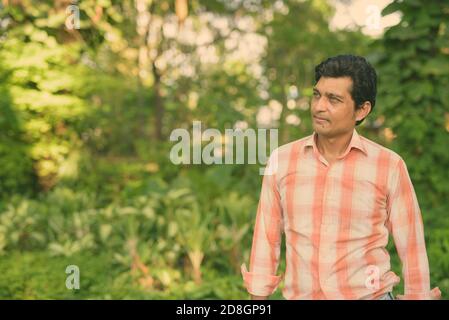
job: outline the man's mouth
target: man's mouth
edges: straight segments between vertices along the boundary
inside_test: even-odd
[[[315,116],[313,116],[316,121],[320,122],[329,121],[328,119],[327,121],[327,119]]]

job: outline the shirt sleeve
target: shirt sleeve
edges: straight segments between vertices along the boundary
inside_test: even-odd
[[[398,299],[440,299],[441,293],[437,287],[430,291],[430,282],[429,267],[424,234],[423,223],[418,201],[405,163],[401,157],[393,173],[392,178],[389,184],[389,193],[387,209],[388,211],[388,219],[387,224],[393,236],[394,243],[402,264],[402,273],[404,280],[405,295],[398,295]]]
[[[276,290],[279,284],[282,279],[282,275],[276,275],[279,263],[281,243],[283,228],[282,207],[276,181],[276,174],[273,168],[275,154],[274,151],[268,162],[269,164],[266,169],[263,178],[261,191],[258,205],[252,244],[250,260],[250,270],[248,271],[245,264],[242,264],[241,271],[246,289],[250,294],[260,296],[269,296]]]

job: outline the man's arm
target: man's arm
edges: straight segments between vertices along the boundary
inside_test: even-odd
[[[430,291],[430,280],[428,259],[426,249],[422,218],[418,202],[405,162],[401,158],[396,166],[389,184],[388,208],[388,225],[393,237],[396,248],[402,264],[402,274],[404,278],[404,284],[405,294],[398,296],[401,299],[440,299],[441,293],[437,287]]]
[[[263,176],[262,187],[257,212],[253,237],[250,260],[250,270],[247,272],[245,264],[242,265],[241,270],[245,286],[252,299],[259,300],[267,299],[276,289],[282,277],[276,275],[277,270],[279,263],[283,224],[282,212],[280,196],[278,191],[275,174]],[[272,163],[273,157],[275,153],[270,156],[269,164]]]

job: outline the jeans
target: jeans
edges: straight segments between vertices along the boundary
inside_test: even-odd
[[[377,300],[395,300],[394,296],[393,296],[392,292],[389,292],[385,294],[378,298]]]

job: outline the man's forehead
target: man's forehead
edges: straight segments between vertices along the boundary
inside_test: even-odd
[[[331,93],[341,95],[346,95],[350,92],[352,85],[352,79],[349,77],[339,77],[335,78],[331,77],[321,77],[318,82],[315,86],[315,88],[324,93]]]

